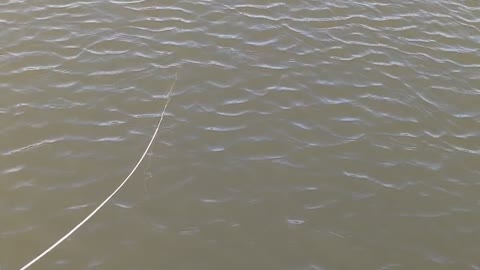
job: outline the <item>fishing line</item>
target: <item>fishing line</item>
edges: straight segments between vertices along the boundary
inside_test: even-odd
[[[168,105],[170,101],[170,96],[172,92],[177,81],[178,70],[175,74],[175,79],[171,86],[166,98],[167,99],[159,120],[151,139],[142,155],[134,167],[128,175],[112,193],[101,203],[87,216],[79,223],[62,237],[40,254],[25,265],[19,270],[24,270],[28,268],[50,252],[69,237],[76,231],[96,214],[116,193],[121,189],[134,173],[141,163],[147,154],[152,145],[155,138],[156,137],[163,119]]]

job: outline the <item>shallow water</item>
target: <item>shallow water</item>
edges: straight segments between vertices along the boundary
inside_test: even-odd
[[[19,269],[83,219],[127,176],[147,146],[166,101],[166,95],[177,73],[178,79],[160,131],[149,154],[128,183],[92,220],[30,269],[293,269],[297,270],[480,269],[480,124],[480,1],[379,1],[336,0],[332,1],[164,1],[141,0],[123,1],[31,1],[11,0],[0,3],[0,270]]]

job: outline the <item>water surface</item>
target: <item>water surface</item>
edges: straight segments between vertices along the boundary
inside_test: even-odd
[[[31,1],[11,0],[0,3],[0,270],[18,269],[76,225],[124,179],[144,151],[167,99],[166,95],[177,72],[178,78],[160,133],[145,161],[122,191],[86,225],[31,269],[303,269],[307,270],[480,269],[480,145],[480,1],[382,1],[378,0],[290,1],[117,1]]]

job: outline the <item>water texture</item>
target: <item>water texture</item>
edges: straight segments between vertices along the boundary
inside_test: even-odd
[[[103,1],[32,1],[12,0],[0,3],[0,270],[18,269],[76,225],[110,193],[132,169],[152,135],[176,72],[178,79],[160,131],[151,151],[129,183],[97,216],[46,257],[34,265],[31,269],[233,269],[351,270],[430,269],[480,269],[480,18],[480,2],[467,0],[405,1],[368,0],[300,1],[155,1],[151,0]]]

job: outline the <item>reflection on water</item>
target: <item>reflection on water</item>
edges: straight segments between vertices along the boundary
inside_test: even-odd
[[[179,71],[176,87],[158,135],[144,162],[121,192],[87,224],[54,251],[34,265],[32,269],[448,269],[480,269],[479,147],[480,57],[478,51],[480,39],[479,3],[472,1],[410,1],[395,3],[350,0],[274,2],[154,1],[8,1],[0,5],[0,89],[0,269],[18,269],[81,221],[128,175],[143,152],[156,127],[175,72]]]

